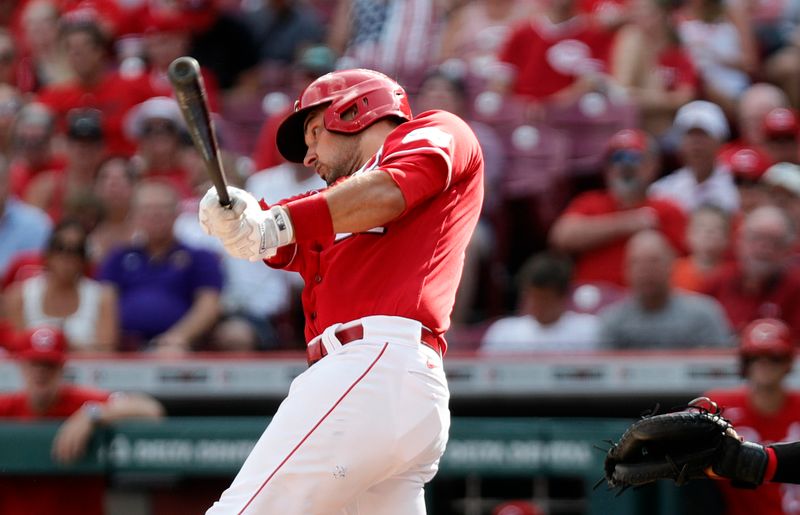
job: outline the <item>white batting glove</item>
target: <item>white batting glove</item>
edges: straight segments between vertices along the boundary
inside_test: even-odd
[[[219,238],[228,252],[234,257],[257,261],[273,256],[278,247],[292,243],[294,238],[292,225],[286,210],[280,206],[274,206],[266,211],[262,210],[257,200],[249,193],[238,188],[227,187],[231,202],[230,207],[222,207],[219,202],[219,196],[214,188],[209,189],[200,202],[199,211],[200,224],[206,233]]]

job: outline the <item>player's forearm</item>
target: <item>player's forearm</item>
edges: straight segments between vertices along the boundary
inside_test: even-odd
[[[774,482],[785,483],[800,484],[800,442],[783,443],[770,445],[774,451],[777,462],[774,475],[771,480]]]
[[[405,209],[405,200],[400,189],[387,173],[378,170],[353,177],[327,190],[323,194],[327,202],[335,233],[356,233],[382,226],[398,217]]]

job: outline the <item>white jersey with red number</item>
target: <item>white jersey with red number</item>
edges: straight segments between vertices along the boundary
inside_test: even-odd
[[[267,264],[299,272],[306,283],[302,296],[306,322],[306,337],[309,341],[331,325],[373,315],[391,315],[417,320],[440,336],[449,328],[449,320],[462,270],[464,253],[479,215],[483,196],[483,159],[479,143],[468,125],[455,115],[442,111],[428,111],[397,127],[386,139],[383,146],[357,174],[379,169],[389,174],[403,193],[407,208],[399,217],[385,225],[357,234],[338,234],[327,241],[283,247]]]

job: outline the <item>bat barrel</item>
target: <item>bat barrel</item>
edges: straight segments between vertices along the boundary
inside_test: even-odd
[[[168,75],[174,84],[183,85],[187,85],[196,80],[200,75],[200,67],[198,62],[192,57],[185,56],[175,59],[170,65],[168,71]]]

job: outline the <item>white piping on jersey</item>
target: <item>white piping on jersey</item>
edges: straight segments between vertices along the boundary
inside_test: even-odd
[[[385,227],[376,227],[371,229],[364,231],[359,232],[358,234],[370,233],[375,234],[385,234],[386,230]],[[337,233],[335,237],[335,242],[345,239],[353,235],[353,233]]]
[[[447,167],[447,179],[443,191],[449,188],[452,175],[452,164],[450,156],[440,147],[422,147],[418,148],[398,151],[385,156],[386,158],[411,154],[427,151],[431,151],[440,155],[445,160]]]

